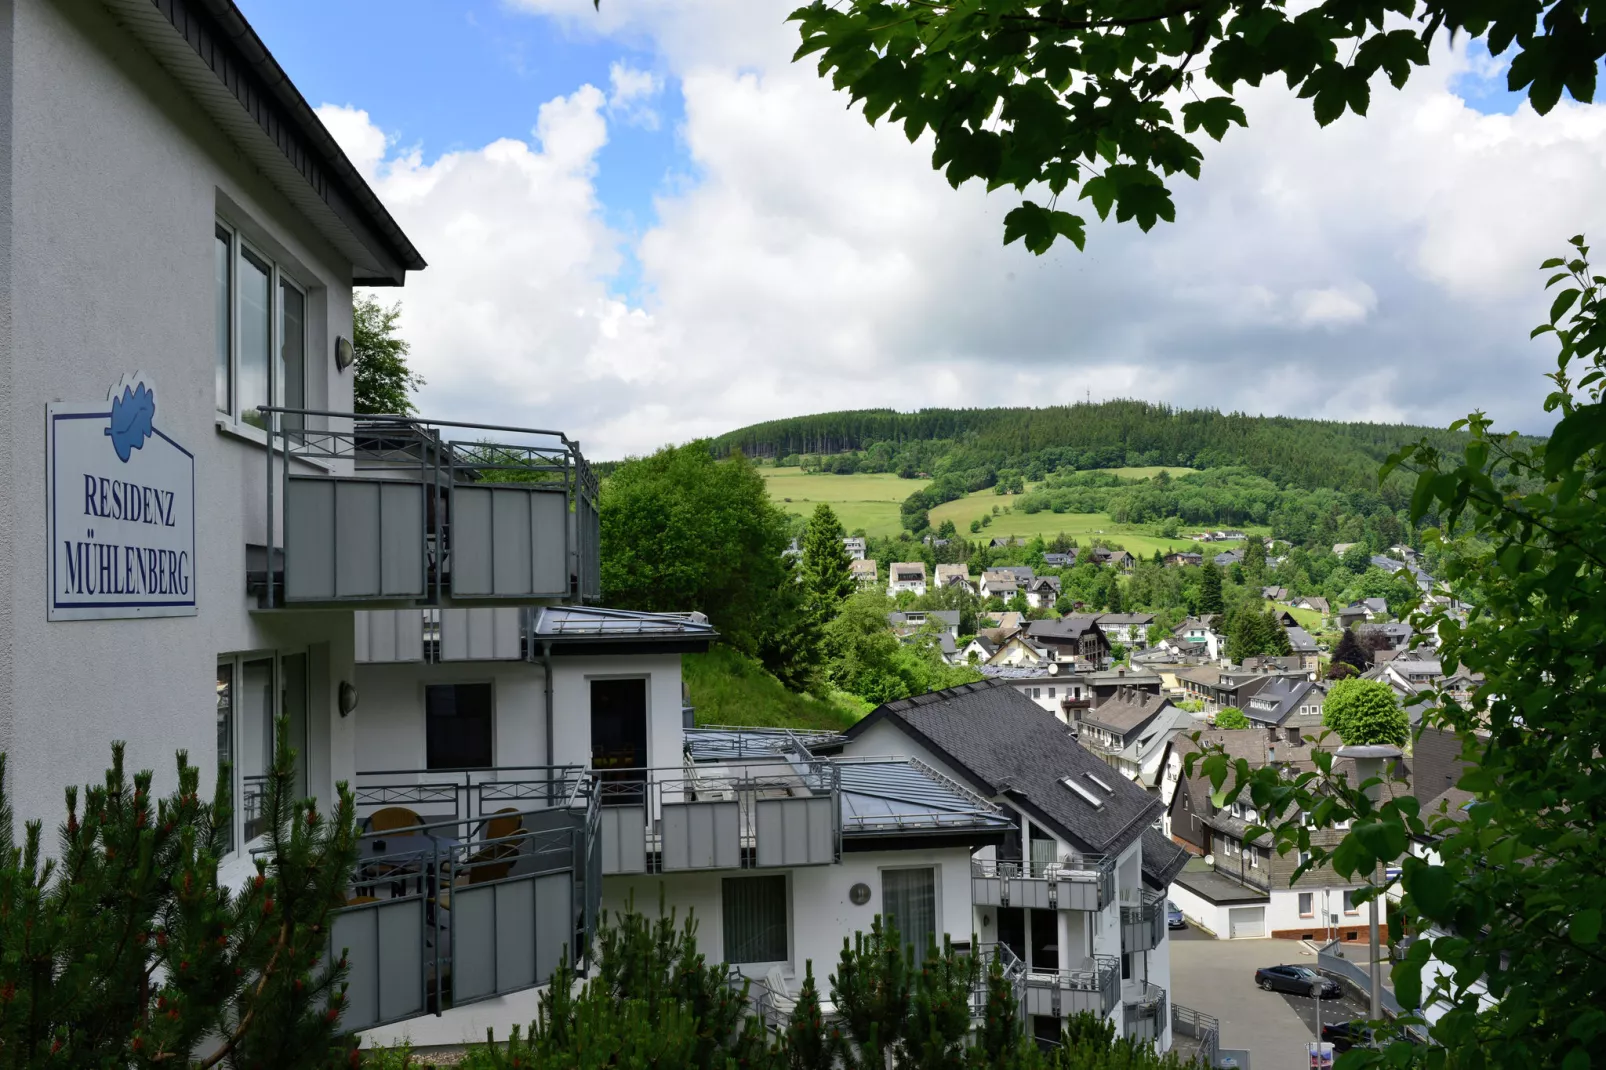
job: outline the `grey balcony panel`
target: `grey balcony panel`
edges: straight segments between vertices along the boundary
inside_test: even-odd
[[[1083,881],[1059,880],[1051,881],[1039,878],[1017,877],[973,876],[972,885],[974,899],[977,904],[1045,909],[1097,911],[1099,897],[1097,884]]]
[[[421,611],[410,609],[406,610],[387,610],[359,611],[355,612],[355,659],[357,663],[388,663],[419,662],[423,661],[423,615]]]
[[[740,864],[740,810],[737,801],[722,802],[666,803],[662,805],[662,867],[665,871],[738,868]]]
[[[566,556],[567,497],[551,490],[516,487],[458,487],[453,491],[452,572],[452,594],[461,597],[533,597],[565,595],[569,588]]]
[[[1035,1015],[1066,1017],[1084,1012],[1089,1012],[1102,1016],[1108,1013],[1105,995],[1100,991],[1074,988],[1051,984],[1040,984],[1029,977],[1026,988],[1026,1000],[1028,1013]]]
[[[386,480],[291,477],[286,484],[285,519],[285,593],[288,600],[319,601],[343,599],[416,598],[424,595],[424,506],[422,485]]]
[[[755,807],[757,865],[762,867],[828,864],[835,860],[835,825],[836,803],[830,796],[782,799],[760,799]]]
[[[575,919],[574,886],[571,876],[565,872],[536,877],[532,882],[535,894],[534,939],[533,961],[537,983],[544,984],[554,975],[574,934]]]
[[[331,950],[342,949],[348,954],[348,1002],[342,1017],[342,1027],[355,1032],[377,1023],[409,1017],[425,1012],[423,942],[420,937],[424,924],[422,900],[414,898],[388,903],[382,902],[335,914],[331,927]]]
[[[485,607],[466,609],[440,609],[440,656],[442,661],[481,660],[519,660],[522,656],[522,629],[521,610],[516,607]]]
[[[602,808],[599,817],[599,826],[602,874],[606,875],[646,873],[645,826],[645,806],[610,806]]]
[[[535,986],[538,982],[535,924],[538,917],[536,887],[534,879],[501,882],[491,885],[497,940],[495,980],[497,993],[508,992]]]
[[[454,889],[451,900],[450,923],[452,934],[452,982],[454,998],[465,1001],[488,997],[496,993],[498,939],[494,896],[495,884]]]

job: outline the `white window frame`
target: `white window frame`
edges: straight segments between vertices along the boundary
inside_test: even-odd
[[[217,407],[214,396],[214,414],[218,424],[251,438],[266,441],[265,431],[244,419],[240,409],[240,363],[242,318],[240,314],[240,268],[246,252],[269,267],[269,328],[268,379],[269,405],[283,405],[285,401],[278,371],[283,349],[283,304],[281,287],[286,284],[301,294],[303,300],[302,357],[303,408],[310,407],[307,395],[312,365],[309,322],[311,303],[310,287],[285,269],[263,246],[246,236],[240,227],[219,216],[215,221],[214,241],[218,230],[229,234],[230,264],[228,304],[230,310],[229,339],[229,396],[227,410]]]
[[[720,937],[722,954],[728,959],[729,950],[726,946],[726,936],[724,924],[724,881],[731,879],[746,879],[781,876],[784,880],[784,902],[786,937],[786,955],[781,959],[772,961],[731,963],[740,971],[762,970],[779,965],[788,973],[792,972],[792,964],[796,942],[796,931],[794,901],[794,887],[791,872],[758,871],[742,871],[721,875],[719,916],[720,920]]]
[[[1300,917],[1315,917],[1315,911],[1314,892],[1304,891],[1306,892],[1298,892],[1297,909]]]

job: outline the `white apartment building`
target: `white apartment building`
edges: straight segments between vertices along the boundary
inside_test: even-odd
[[[927,593],[927,574],[924,562],[894,562],[889,566],[887,593],[889,597],[895,597],[899,592],[908,591],[918,596]]]
[[[715,639],[704,619],[598,609],[597,483],[576,443],[559,432],[352,414],[352,286],[399,285],[424,262],[229,0],[16,0],[0,7],[0,125],[8,145],[0,201],[0,464],[7,499],[0,591],[0,741],[17,816],[60,822],[63,785],[99,781],[115,738],[163,794],[175,787],[174,751],[186,750],[205,784],[228,762],[236,817],[226,875],[243,879],[264,836],[259,799],[279,716],[287,718],[305,792],[328,803],[339,781],[352,783],[367,834],[331,939],[351,960],[346,1024],[375,1042],[456,1043],[527,1022],[561,955],[580,962],[602,905],[697,907],[704,951],[762,980],[760,995],[796,985],[808,960],[828,974],[845,936],[890,913],[907,935],[1017,942],[1042,1016],[1092,1003],[1115,1015],[1133,999],[1152,1009],[1162,953],[1148,946],[1119,983],[1120,906],[1143,912],[1138,841],[1081,833],[1044,810],[1056,853],[1108,856],[1087,879],[1042,869],[1002,891],[979,879],[976,858],[1010,858],[1009,836],[1031,837],[1039,812],[1004,805],[1002,785],[960,771],[918,740],[687,728],[679,658]],[[992,911],[1019,886],[1048,896],[1050,914],[1031,931],[1065,949],[1062,974]],[[890,582],[924,592],[924,565],[892,565]],[[1094,796],[1094,814],[1126,807]]]

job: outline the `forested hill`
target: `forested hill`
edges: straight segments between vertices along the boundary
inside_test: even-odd
[[[900,471],[908,475],[983,468],[1052,470],[1164,465],[1204,468],[1243,466],[1285,485],[1375,491],[1379,465],[1396,448],[1427,436],[1443,447],[1458,448],[1464,437],[1439,428],[1227,414],[1212,410],[1182,410],[1135,400],[1040,408],[927,409],[908,414],[886,409],[843,411],[759,423],[719,436],[712,445],[720,457],[738,449],[751,456],[829,455],[859,450],[859,470]]]

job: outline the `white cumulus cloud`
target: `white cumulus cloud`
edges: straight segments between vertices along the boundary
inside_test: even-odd
[[[1551,349],[1526,337],[1545,307],[1536,265],[1573,232],[1602,230],[1606,208],[1595,192],[1606,160],[1606,108],[1564,103],[1552,114],[1479,115],[1453,93],[1453,83],[1489,74],[1460,53],[1443,52],[1401,92],[1379,87],[1368,118],[1348,116],[1324,130],[1279,83],[1246,94],[1251,126],[1207,147],[1202,181],[1175,180],[1178,221],[1149,232],[1093,221],[1085,254],[1063,246],[1041,258],[1001,244],[1002,218],[1015,200],[970,184],[955,192],[929,167],[929,144],[909,144],[897,128],[872,128],[806,64],[791,65],[786,5],[735,0],[609,0],[595,18],[548,0],[520,0],[580,31],[651,47],[659,72],[616,63],[607,93],[589,86],[540,106],[528,135],[429,159],[428,146],[401,148],[354,106],[320,112],[432,264],[400,293],[430,413],[565,428],[598,457],[614,457],[776,416],[855,407],[1051,403],[1124,396],[1288,415],[1446,422],[1477,406],[1537,431]],[[634,123],[664,93],[677,92],[685,109],[678,136],[695,179],[660,189],[655,224],[629,238],[606,227],[594,180],[609,124]],[[627,301],[610,285],[624,250],[634,255],[641,297]]]

